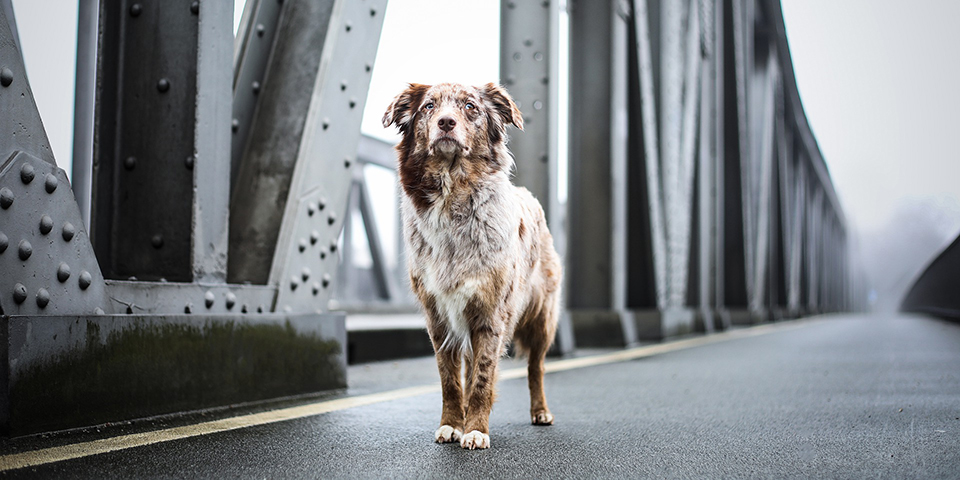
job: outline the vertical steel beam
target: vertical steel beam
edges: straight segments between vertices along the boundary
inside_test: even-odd
[[[227,2],[193,2],[185,0],[154,2],[101,0],[101,11],[91,224],[94,242],[106,276],[114,279],[135,276],[141,279],[187,281],[223,281],[226,277],[227,185],[218,179],[229,178],[230,45],[232,11]]]
[[[90,227],[90,207],[92,182],[93,138],[96,89],[97,45],[99,10],[99,0],[80,0],[78,11],[78,23],[76,69],[72,178],[72,188],[86,228]]]

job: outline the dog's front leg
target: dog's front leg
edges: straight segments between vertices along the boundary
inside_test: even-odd
[[[432,330],[431,335],[434,345],[442,389],[442,406],[441,425],[435,433],[435,442],[440,443],[447,443],[459,441],[462,436],[464,420],[463,399],[461,379],[461,354],[459,349],[449,347],[443,348],[443,338],[435,338]]]
[[[490,447],[489,430],[489,415],[494,401],[497,366],[501,352],[502,344],[501,337],[488,328],[482,328],[473,332],[471,341],[473,349],[472,368],[468,369],[471,374],[467,381],[469,385],[466,412],[464,435],[461,439],[461,447],[468,449],[484,449]]]

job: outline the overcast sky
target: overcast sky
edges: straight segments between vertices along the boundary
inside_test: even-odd
[[[874,230],[888,221],[898,204],[920,197],[934,197],[942,208],[960,219],[960,155],[955,139],[960,131],[960,88],[955,87],[960,76],[960,1],[946,0],[783,0],[783,9],[799,87],[807,116],[821,147],[849,220],[862,231]],[[390,0],[363,126],[365,133],[385,135],[378,121],[390,99],[409,81],[432,83],[447,80],[478,84],[495,79],[498,73],[498,10],[496,1],[454,2],[439,0]],[[59,166],[70,172],[77,6],[74,0],[13,0],[30,79]],[[456,38],[462,49],[472,54],[447,56],[440,62],[429,55],[410,57],[408,47],[447,37]],[[431,28],[411,28],[427,24]]]

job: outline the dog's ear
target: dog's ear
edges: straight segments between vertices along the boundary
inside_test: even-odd
[[[505,89],[501,86],[491,83],[489,83],[478,89],[484,101],[490,105],[504,124],[512,124],[523,131],[523,119],[522,114],[519,109]]]
[[[396,124],[402,132],[413,117],[415,111],[422,99],[425,92],[429,89],[429,85],[410,83],[407,89],[395,97],[393,101],[387,109],[382,119],[382,125],[386,128]]]

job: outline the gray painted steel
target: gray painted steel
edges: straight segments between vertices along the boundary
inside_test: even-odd
[[[901,311],[926,313],[955,321],[960,321],[960,279],[960,236],[931,262],[915,281],[913,285],[904,298],[901,307]]]

